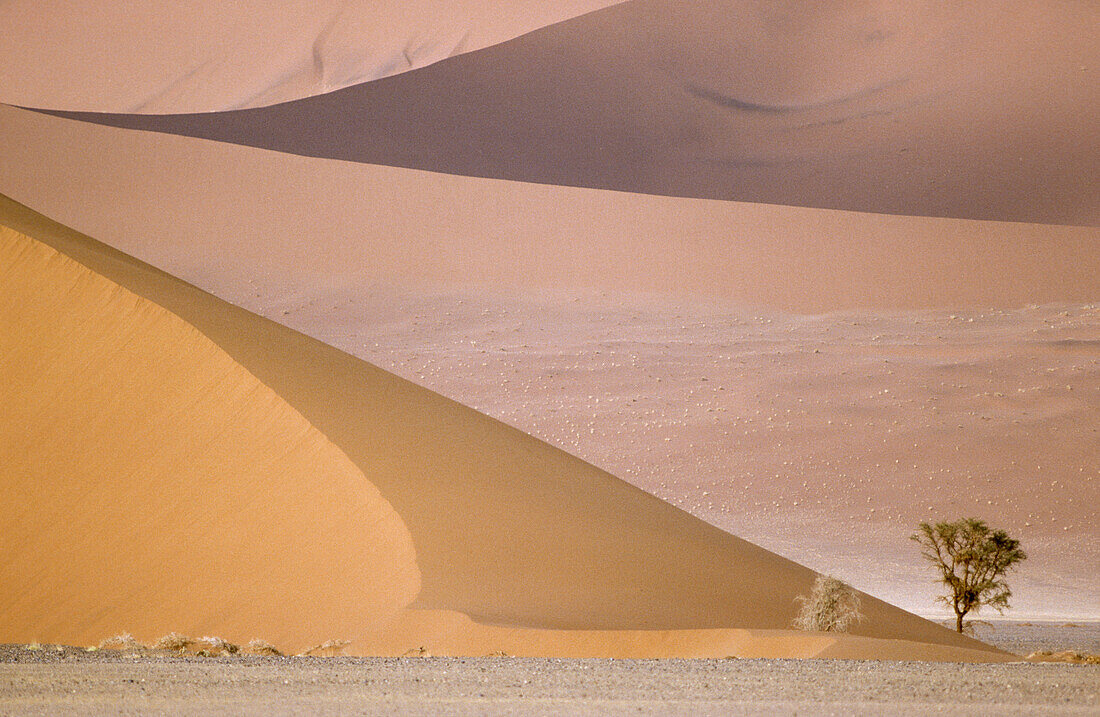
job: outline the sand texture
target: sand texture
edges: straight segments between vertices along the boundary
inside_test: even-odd
[[[412,607],[454,611],[467,640],[485,653],[494,629],[468,620],[521,629],[571,631],[552,640],[553,634],[532,632],[530,639],[548,640],[546,649],[568,651],[579,641],[613,652],[616,641],[641,641],[634,656],[672,653],[662,632],[703,628],[788,628],[796,608],[795,595],[808,591],[813,572],[722,531],[551,446],[326,345],[229,304],[5,200],[4,220],[87,267],[90,273],[149,299],[197,329],[237,364],[277,394],[344,453],[398,513],[412,537],[421,586]],[[867,596],[866,619],[855,631],[870,637],[911,640],[974,650],[989,648]],[[410,612],[379,627],[410,641],[437,628]],[[49,602],[30,605],[20,618],[24,630],[33,630],[56,615],[57,605]],[[35,555],[42,570],[64,578],[69,566],[43,561],[42,555],[64,555],[65,542]],[[21,422],[10,426],[12,448],[31,442]],[[945,646],[940,654],[945,659],[972,659]],[[365,623],[351,634],[324,639],[357,639],[369,626]],[[344,531],[338,544],[369,539]],[[96,442],[73,442],[77,457]],[[386,615],[363,606],[364,613],[382,621]],[[93,386],[85,404],[98,405]],[[601,635],[575,635],[575,631],[606,631]],[[792,633],[794,643],[815,638]],[[42,420],[51,424],[51,412],[44,410]],[[113,483],[102,488],[112,496]],[[710,656],[720,643],[712,640]]]
[[[0,227],[0,373],[6,378],[0,386],[0,463],[3,467],[4,552],[0,570],[0,633],[24,640],[63,640],[92,645],[124,628],[152,638],[177,629],[220,631],[225,638],[244,642],[259,634],[299,650],[318,634],[342,634],[381,624],[416,597],[419,581],[412,540],[400,517],[346,456],[285,402],[191,325],[46,245],[10,229]]]
[[[890,216],[729,202],[692,200],[471,178],[301,157],[182,137],[125,131],[0,106],[0,130],[11,141],[0,169],[0,187],[8,196],[74,228],[253,310],[266,295],[284,295],[319,284],[342,289],[340,301],[353,300],[359,287],[379,282],[417,289],[459,284],[516,290],[573,289],[660,293],[671,297],[714,297],[745,305],[816,314],[851,308],[1016,308],[1028,304],[1095,301],[1100,294],[1100,228]]]
[[[806,3],[714,0],[684,6],[673,0],[632,0],[414,71],[277,106],[224,113],[174,116],[66,115],[126,127],[188,135],[306,155],[486,177],[644,193],[902,214],[1062,224],[1100,225],[1100,141],[1100,46],[1094,41],[1100,10],[1095,4],[1061,0],[1025,5],[989,0],[954,7],[937,2],[837,2],[805,7]]]
[[[978,515],[1022,538],[1032,558],[1012,580],[1029,615],[1098,617],[1100,447],[1100,51],[1096,3],[1054,0],[1042,4],[759,0],[520,0],[181,3],[43,2],[0,2],[0,389],[0,639],[88,644],[127,630],[146,643],[170,631],[272,641],[288,649],[348,639],[347,653],[608,657],[806,657],[1004,662],[1011,656],[901,609],[930,610],[933,580],[907,538],[917,521]],[[790,623],[819,570],[833,571],[862,589],[865,617],[847,637],[793,632]]]
[[[188,0],[133,3],[90,0],[63,3],[11,0],[0,5],[0,23],[7,39],[0,48],[0,102],[18,105],[96,111],[163,113],[213,111],[270,104],[312,95],[420,67],[454,55],[497,44],[534,29],[613,4],[614,0],[450,0],[441,3],[430,0],[361,0],[352,3],[333,0],[294,0],[276,4],[255,0],[213,4]]]
[[[677,300],[658,295],[564,292],[413,291],[381,286],[346,289],[320,285],[279,296],[253,297],[259,311],[537,436],[721,527],[815,569],[834,573],[908,610],[934,610],[941,587],[909,538],[918,522],[942,516],[979,515],[1022,539],[1031,558],[1012,573],[1013,616],[1070,618],[1100,614],[1100,534],[1093,516],[1100,501],[1100,305],[1060,304],[1004,309],[851,311],[809,316],[713,301]]]

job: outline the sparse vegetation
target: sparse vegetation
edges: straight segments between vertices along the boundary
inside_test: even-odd
[[[219,637],[212,636],[208,636],[197,639],[195,643],[199,648],[198,654],[205,656],[235,655],[239,653],[240,649],[238,645],[227,641]]]
[[[1074,664],[1095,664],[1100,665],[1100,654],[1091,654],[1070,650],[1058,652],[1045,650],[1030,653],[1025,659],[1034,662],[1062,662]]]
[[[263,656],[283,656],[283,653],[276,648],[273,644],[261,639],[253,639],[246,646],[245,651],[251,654]]]
[[[351,641],[345,640],[329,640],[325,642],[307,649],[298,654],[301,656],[310,656],[316,653],[324,653],[333,654],[340,651],[349,645]]]
[[[983,606],[989,606],[1001,612],[1009,606],[1010,590],[1004,577],[1008,569],[1027,558],[1017,539],[1012,538],[1003,530],[989,528],[984,522],[976,518],[968,518],[952,522],[940,522],[933,525],[926,522],[919,523],[919,532],[910,537],[922,546],[922,554],[940,573],[940,580],[948,589],[948,595],[939,596],[937,600],[951,607],[956,615],[956,630],[961,633],[966,632],[969,626],[963,619],[969,613],[977,614]]]
[[[795,598],[803,605],[794,621],[794,626],[800,630],[830,632],[846,632],[855,624],[862,620],[861,601],[854,589],[837,578],[825,575],[819,575],[813,585],[810,596],[799,596]]]
[[[98,645],[99,649],[132,650],[141,650],[145,649],[145,645],[137,641],[130,633],[126,632],[105,639]]]
[[[160,638],[152,644],[153,649],[174,651],[177,652],[182,652],[193,646],[194,642],[191,638],[176,632],[173,632]]]

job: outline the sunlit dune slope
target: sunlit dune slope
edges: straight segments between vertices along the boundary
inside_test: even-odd
[[[285,104],[225,113],[168,116],[68,115],[112,125],[194,136],[306,155],[486,177],[677,196],[723,199],[899,214],[1084,225],[1100,223],[1100,146],[1099,5],[1065,0],[1026,4],[987,0],[955,5],[935,2],[801,2],[632,0],[532,32],[519,38],[402,74]]]
[[[126,629],[148,640],[178,629],[193,635],[213,633],[240,642],[259,636],[299,650],[316,638],[381,627],[415,597],[420,583],[411,538],[400,517],[355,465],[307,420],[195,328],[168,311],[39,241],[0,225],[0,521],[4,530],[0,557],[0,640],[91,644]]]
[[[480,622],[518,627],[578,630],[736,628],[787,628],[796,609],[795,596],[808,590],[814,576],[809,570],[723,532],[547,444],[315,340],[233,306],[4,199],[0,213],[5,224],[35,237],[128,291],[150,299],[190,324],[279,396],[342,450],[399,514],[412,536],[422,585],[413,607],[459,611]],[[977,643],[869,597],[865,601],[866,620],[855,631],[861,635],[981,648]],[[332,549],[343,550],[357,532],[319,524],[316,533]],[[279,551],[286,564],[301,565],[300,551]],[[300,585],[319,591],[326,580],[302,581]],[[344,570],[359,563],[336,551]],[[113,351],[116,344],[104,341],[101,351]],[[131,520],[132,508],[117,520]],[[9,351],[23,351],[20,340]],[[317,498],[301,498],[316,507]]]
[[[254,0],[212,3],[195,0],[149,0],[139,3],[116,0],[77,0],[73,1],[7,0],[0,4],[0,27],[4,28],[4,43],[0,44],[0,102],[66,109],[149,112],[210,111],[267,104],[303,97],[427,65],[440,59],[499,43],[540,27],[612,4],[618,0],[377,0],[286,0],[276,3]]]

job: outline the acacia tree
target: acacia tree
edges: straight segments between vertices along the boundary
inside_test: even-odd
[[[952,607],[956,616],[956,631],[964,632],[964,616],[971,612],[977,613],[984,605],[1002,612],[1007,607],[1011,592],[1004,577],[1008,569],[1027,558],[1016,539],[1012,538],[1003,530],[989,528],[984,521],[974,518],[967,518],[952,522],[939,522],[934,525],[924,522],[919,524],[919,532],[910,537],[922,546],[922,554],[941,574],[940,580],[949,590],[949,595],[939,596],[937,600]]]

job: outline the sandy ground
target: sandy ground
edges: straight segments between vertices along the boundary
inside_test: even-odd
[[[1095,617],[1100,614],[1100,535],[1091,516],[1100,499],[1100,308],[1086,304],[1032,307],[1015,310],[853,312],[806,316],[711,302],[638,295],[537,294],[520,298],[476,292],[436,294],[395,291],[376,286],[353,286],[250,299],[263,313],[544,439],[722,528],[916,612],[931,613],[938,589],[909,537],[918,521],[977,515],[1021,538],[1031,557],[1013,577],[1015,617]]]
[[[438,715],[625,714],[722,715],[777,714],[929,714],[956,713],[1000,715],[1033,714],[1095,714],[1100,707],[1100,667],[1057,664],[941,665],[927,663],[820,660],[580,660],[506,658],[222,658],[128,657],[115,653],[93,653],[48,647],[34,652],[18,648],[0,649],[0,714],[193,714],[230,711],[236,714],[433,714]]]

